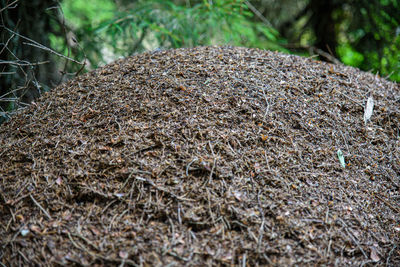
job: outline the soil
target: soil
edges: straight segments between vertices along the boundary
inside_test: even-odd
[[[113,265],[160,266],[400,266],[400,86],[370,73],[341,65],[334,65],[302,57],[261,50],[236,47],[200,47],[196,48],[148,52],[118,61],[81,76],[54,89],[0,127],[0,261],[2,266],[50,265],[105,266]],[[372,118],[363,120],[368,97],[374,100]]]

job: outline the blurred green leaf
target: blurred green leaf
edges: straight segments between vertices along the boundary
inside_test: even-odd
[[[361,53],[357,52],[354,48],[347,44],[343,44],[345,45],[341,45],[337,48],[337,52],[339,56],[341,61],[346,64],[349,65],[357,67],[359,67],[362,63],[364,59],[364,57]]]

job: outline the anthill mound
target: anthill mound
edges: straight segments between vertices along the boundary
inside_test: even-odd
[[[95,265],[147,265],[164,266],[168,264],[196,266],[239,264],[243,266],[272,265],[322,265],[326,266],[383,265],[395,266],[400,264],[400,196],[399,187],[400,165],[400,93],[398,85],[353,68],[314,61],[306,58],[253,49],[225,47],[203,47],[145,53],[113,63],[58,87],[0,128],[1,191],[0,204],[0,258],[3,265]],[[369,96],[375,101],[371,119],[365,123],[363,110]]]

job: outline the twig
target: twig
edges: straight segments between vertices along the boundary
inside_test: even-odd
[[[347,151],[350,151],[349,147],[347,143],[347,141],[341,130],[339,128],[339,131],[343,139],[347,149]]]
[[[175,253],[170,251],[168,251],[167,254],[176,258],[183,261],[188,262],[192,259],[189,258],[186,258],[182,257]]]
[[[20,0],[15,0],[15,1],[11,3],[4,7],[5,8],[0,9],[0,13],[5,10],[19,1]]]
[[[8,39],[5,44],[4,44],[2,49],[0,50],[0,54],[2,54],[4,50],[5,49],[6,49],[10,41],[14,38],[15,34],[12,34]]]
[[[269,111],[269,103],[265,92],[264,87],[261,87],[263,94],[266,104],[267,105],[266,110],[263,117],[263,120],[265,120],[265,118]]]
[[[211,182],[212,180],[212,176],[214,172],[216,164],[216,158],[214,158],[212,169],[211,169],[209,177],[207,184]]]
[[[396,249],[397,245],[394,245],[394,246],[391,250],[388,255],[388,258],[386,260],[386,266],[389,266],[390,258],[393,253],[394,250]]]
[[[337,92],[348,99],[360,106],[364,108],[363,104],[360,103],[346,95],[340,91],[336,89],[334,90]]]
[[[14,31],[2,25],[1,26],[1,27],[14,34],[18,36],[23,39],[27,40],[28,41],[32,43],[24,43],[24,44],[39,48],[40,49],[50,52],[60,57],[64,58],[81,65],[84,65],[84,63],[77,61],[76,60],[61,54],[41,44],[37,42]]]
[[[8,244],[9,244],[15,241],[15,240],[20,233],[21,233],[22,229],[24,229],[28,223],[24,223],[19,229],[17,232],[16,230],[16,232],[11,239],[6,241],[5,243],[3,240],[3,248]]]
[[[118,220],[130,210],[128,209],[124,210],[121,214],[116,213],[111,220],[111,221],[108,227],[108,231],[111,231],[113,225],[115,220],[116,220],[117,216],[118,217],[120,218]]]
[[[213,148],[211,144],[211,142],[208,142],[210,149],[212,153],[214,159],[213,161],[213,165],[211,170],[210,173],[208,181],[205,183],[208,184],[212,182],[212,176],[215,169],[216,163],[216,158],[214,153]]]
[[[52,218],[48,212],[40,205],[41,204],[37,202],[31,194],[30,193],[30,197],[35,204],[41,209],[49,220],[52,220]]]
[[[0,64],[5,64],[20,66],[27,66],[40,65],[49,63],[49,61],[45,61],[33,63],[29,62],[25,62],[21,61],[23,62],[21,63],[17,61],[8,61],[0,60]]]
[[[24,258],[25,262],[27,262],[27,263],[31,261],[19,250],[18,249],[18,253]]]
[[[198,158],[196,157],[187,165],[186,170],[186,175],[188,178],[189,174],[189,169],[192,164],[198,160]]]
[[[132,178],[133,174],[139,174],[137,173],[152,175],[152,173],[150,172],[145,171],[136,169],[133,169],[128,176],[128,177],[124,183],[121,187],[121,191],[124,187],[125,189],[125,187],[131,178]]]
[[[16,74],[16,72],[0,72],[0,75],[12,75]]]
[[[355,238],[348,230],[347,228],[348,228],[347,224],[341,219],[338,219],[338,221],[340,221],[344,227],[344,228],[348,235],[357,246],[365,257],[367,260],[368,258],[368,256],[362,248],[359,243]]]
[[[80,234],[79,233],[77,234],[76,233],[72,234],[72,235],[80,238],[86,242],[88,244],[94,248],[99,251],[101,251],[94,243],[86,238]]]
[[[339,65],[343,65],[343,63],[339,60],[330,54],[320,49],[313,46],[302,45],[298,44],[289,44],[284,46],[289,49],[291,48],[298,49],[302,49],[309,50],[310,53],[315,53],[319,56],[321,56],[333,63]]]
[[[206,188],[207,196],[207,202],[209,211],[212,221],[212,222],[215,226],[216,221],[215,223],[215,217],[213,213],[211,208],[210,193],[208,188]]]
[[[264,214],[261,203],[259,195],[260,195],[260,191],[258,191],[257,196],[258,208],[261,215],[262,221],[262,222],[259,229],[259,236],[257,242],[257,250],[259,254],[260,252],[263,236],[264,230],[265,219]]]
[[[272,24],[254,7],[249,1],[245,1],[245,3],[254,14],[259,18],[266,24],[270,27],[272,27]]]
[[[85,65],[85,63],[84,62],[80,62],[67,56],[61,54],[49,48],[38,43],[29,43],[26,42],[22,43],[31,46],[36,47],[43,50],[47,51],[54,54],[58,56],[69,60],[73,62],[81,65]]]
[[[149,179],[141,177],[135,177],[136,180],[143,181],[152,186],[159,191],[166,193],[179,200],[184,201],[196,201],[192,199],[186,199],[188,198],[181,197],[171,192],[166,189],[159,186]]]
[[[82,250],[89,254],[91,256],[96,259],[96,258],[101,259],[105,261],[117,262],[120,263],[123,261],[130,264],[134,266],[138,266],[136,263],[131,260],[127,259],[108,258],[101,255],[93,252],[87,249],[85,246],[74,241],[72,237],[70,232],[67,233],[67,234],[73,246],[80,250]]]
[[[375,192],[374,196],[383,202],[393,210],[400,214],[400,210],[392,205],[387,201],[376,193]]]

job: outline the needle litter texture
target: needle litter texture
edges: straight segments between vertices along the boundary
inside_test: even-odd
[[[400,194],[399,187],[400,165],[400,85],[354,68],[324,63],[301,57],[260,50],[235,47],[200,47],[196,48],[149,52],[121,60],[70,81],[43,95],[37,102],[0,127],[0,261],[6,266],[27,265],[72,265],[195,266],[288,266],[357,266],[361,265],[396,266],[400,265]],[[364,110],[369,94],[374,100],[374,111],[368,122],[364,122]]]

